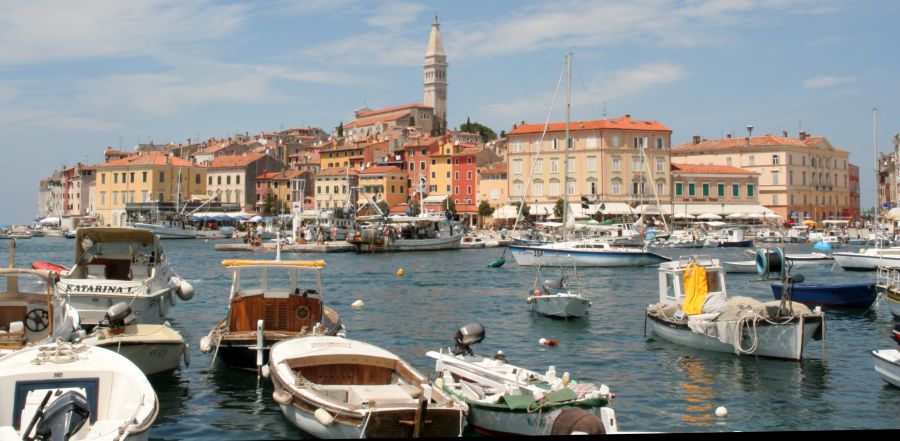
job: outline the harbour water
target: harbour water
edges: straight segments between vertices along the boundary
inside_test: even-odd
[[[481,321],[487,331],[485,342],[472,348],[478,353],[491,354],[502,349],[510,362],[541,371],[552,365],[579,381],[605,382],[617,396],[613,403],[621,430],[659,432],[865,430],[900,429],[900,389],[889,386],[875,374],[870,350],[894,347],[889,335],[895,321],[885,306],[865,315],[860,310],[838,311],[827,309],[827,339],[808,346],[804,362],[779,361],[691,350],[644,335],[644,309],[658,299],[657,267],[580,269],[581,293],[594,302],[588,319],[563,321],[532,315],[524,299],[535,280],[534,268],[518,267],[511,257],[503,268],[487,268],[487,263],[501,254],[501,248],[475,250],[361,255],[350,253],[322,254],[284,254],[283,259],[327,259],[324,278],[326,302],[340,314],[348,329],[348,337],[379,345],[398,354],[425,373],[435,366],[425,352],[450,345],[457,329],[468,322]],[[228,258],[274,258],[273,254],[215,252],[212,245],[223,241],[186,240],[162,242],[176,271],[196,287],[195,298],[169,310],[172,324],[191,343],[191,365],[168,376],[151,378],[162,408],[150,434],[153,440],[295,439],[305,437],[282,417],[267,380],[219,365],[211,367],[212,356],[199,353],[198,342],[226,313],[230,276],[219,263]],[[16,264],[25,267],[37,259],[71,266],[75,241],[49,237],[17,241]],[[728,294],[749,296],[765,301],[773,299],[769,283],[752,281],[757,275],[739,274],[728,276]],[[829,265],[801,270],[810,283],[874,279],[875,273],[849,273]],[[659,253],[672,257],[697,253],[727,260],[747,260],[743,249],[662,249]],[[790,253],[812,252],[811,244],[786,245]],[[557,348],[537,344],[541,337],[559,341]],[[729,409],[726,419],[714,416],[718,405]],[[9,247],[0,250],[0,262],[8,262]],[[366,307],[356,310],[349,305],[360,298]],[[546,268],[544,276],[558,275],[558,270]],[[398,268],[404,268],[404,277],[395,276]]]

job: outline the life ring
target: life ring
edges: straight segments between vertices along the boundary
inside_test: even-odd
[[[310,315],[310,311],[308,307],[304,305],[300,305],[295,311],[296,316],[300,319],[305,319]]]
[[[24,325],[29,331],[38,332],[45,330],[49,324],[49,315],[47,310],[40,308],[35,308],[28,312],[26,316]]]

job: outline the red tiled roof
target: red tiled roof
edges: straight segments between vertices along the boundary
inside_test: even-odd
[[[222,156],[214,158],[209,165],[210,168],[226,168],[243,167],[265,156],[265,153],[257,153],[253,154],[228,156]]]
[[[473,147],[469,148],[466,148],[463,150],[457,153],[452,155],[454,157],[471,156],[481,152],[483,150],[481,149]]]
[[[747,175],[760,174],[755,172],[732,166],[708,165],[686,164],[680,164],[672,163],[672,173],[679,173],[702,174],[745,174]]]
[[[401,173],[404,173],[399,167],[393,166],[374,166],[366,169],[360,172],[361,175],[374,174]]]
[[[742,147],[794,146],[801,147],[814,147],[825,138],[821,136],[811,136],[803,140],[795,138],[767,134],[759,136],[750,137],[748,142],[748,138],[728,138],[712,140],[704,140],[697,143],[689,142],[683,143],[673,147],[673,153],[710,150],[711,149],[722,149]],[[835,148],[835,150],[841,151],[843,150]]]
[[[407,110],[415,108],[422,108],[433,109],[433,107],[418,103],[410,103],[408,104],[402,105],[372,110],[360,114],[359,116],[362,117],[385,113],[394,112],[400,110]]]
[[[265,172],[255,177],[256,180],[270,180],[275,178],[281,173],[279,172]]]
[[[346,168],[338,167],[329,167],[319,171],[316,176],[329,176],[346,175],[348,172]],[[353,169],[350,169],[349,172],[350,175],[358,175],[357,171]]]
[[[644,121],[631,119],[630,114],[623,117],[615,119],[608,119],[588,121],[574,121],[570,122],[569,127],[570,132],[575,132],[585,130],[616,129],[623,130],[660,131],[671,132],[671,129],[660,123],[655,121]],[[540,133],[544,131],[544,124],[520,124],[506,134],[510,135]],[[565,132],[566,122],[553,122],[548,125],[547,132]]]
[[[113,167],[136,166],[146,165],[151,166],[160,166],[195,167],[203,167],[203,166],[172,155],[153,151],[155,152],[143,152],[119,159],[97,165],[98,168],[105,167]]]
[[[484,168],[477,170],[481,174],[497,174],[508,173],[508,166],[505,164],[498,164],[488,168]]]

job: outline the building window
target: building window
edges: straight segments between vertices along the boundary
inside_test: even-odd
[[[239,185],[241,183],[240,180],[241,176],[240,175],[236,175],[235,178],[236,183],[235,181],[235,183]]]
[[[779,196],[778,194],[774,194],[772,195],[773,205],[779,205]]]
[[[718,183],[717,186],[717,196],[720,197],[725,197],[725,184],[723,183]]]
[[[420,161],[420,169],[421,171],[425,171],[426,169],[426,161]]]
[[[643,157],[641,156],[633,156],[632,159],[632,171],[635,172],[639,172],[644,170]]]
[[[522,172],[522,161],[518,159],[517,159],[513,161],[513,173],[516,174],[521,174]]]
[[[740,188],[739,184],[732,184],[732,196],[735,197],[739,197],[740,195],[739,188]]]
[[[633,147],[637,149],[643,149],[647,147],[648,138],[646,137],[634,137],[633,140]]]
[[[568,158],[567,163],[567,173],[570,173],[575,171],[575,159],[573,158]]]
[[[775,154],[776,155],[772,155],[772,165],[779,165],[780,163],[780,159],[779,155]]]
[[[434,171],[431,172],[431,177],[432,179],[436,179],[436,172]]]
[[[611,143],[612,147],[617,148],[620,146],[620,139],[618,135],[612,136]]]
[[[597,182],[592,180],[588,182],[589,186],[589,194],[594,195],[598,194],[598,189]]]
[[[749,162],[747,163],[751,166],[754,166],[755,164],[755,159],[754,155],[750,155],[748,159]]]
[[[660,157],[656,157],[656,171],[659,172],[664,172],[664,158]]]
[[[780,185],[780,173],[777,171],[772,171],[772,184],[775,185]]]
[[[118,183],[118,175],[117,173],[113,173],[114,180],[114,184],[117,183]]]
[[[514,181],[512,189],[512,196],[522,196],[522,182],[520,181]]]
[[[134,183],[135,181],[135,174],[134,172],[130,172],[129,175],[129,181],[130,183]]]
[[[586,138],[586,147],[591,149],[596,148],[597,148],[597,138],[593,136]]]
[[[617,172],[621,171],[621,159],[618,157],[613,157],[612,160],[612,171]]]
[[[455,172],[454,173],[454,180],[457,181],[459,180],[459,172],[457,171]]]
[[[164,183],[165,181],[165,172],[160,172],[159,174],[160,178],[159,182]]]
[[[676,182],[675,185],[675,196],[683,196],[683,183],[681,182]]]
[[[732,158],[729,156],[730,157],[726,157],[726,165],[728,166],[732,166]]]
[[[543,183],[540,181],[535,181],[534,184],[534,196],[539,196],[537,197],[543,196]]]
[[[709,183],[702,183],[702,196],[705,197],[709,197],[710,192],[708,191],[710,190]]]
[[[553,179],[550,183],[550,191],[549,196],[558,196],[560,192],[559,191],[559,182]]]
[[[622,183],[621,180],[616,179],[612,181],[612,191],[613,195],[620,195],[621,193],[621,187]]]
[[[472,186],[467,186],[467,194],[472,194]]]
[[[208,176],[208,185],[212,185],[212,176]],[[146,182],[145,180],[144,182]]]
[[[100,194],[100,204],[101,206],[106,204],[106,193],[105,191],[101,191]]]
[[[100,174],[101,178],[101,184],[105,184],[105,178],[106,174],[104,173],[102,173]]]
[[[663,181],[657,181],[656,186],[656,194],[658,195],[663,194],[664,190],[665,182]]]
[[[688,195],[689,197],[693,197],[697,194],[696,193],[695,183],[689,183],[688,186]]]
[[[542,159],[536,159],[534,163],[534,172],[537,173],[542,173]]]
[[[473,171],[468,171],[467,174],[467,180],[471,181],[473,177],[472,172]]]
[[[596,172],[597,168],[597,158],[592,156],[587,158],[587,171],[590,172]]]
[[[747,184],[747,190],[746,190],[748,198],[749,197],[753,197],[754,195],[754,186],[751,184]]]
[[[559,171],[559,160],[554,158],[555,159],[551,159],[551,173],[558,173]]]

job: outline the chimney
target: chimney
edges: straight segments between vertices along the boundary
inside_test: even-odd
[[[732,139],[732,134],[730,133],[726,135],[726,139]]]
[[[799,139],[802,141],[808,138],[808,133],[805,131],[800,131],[799,134]]]
[[[699,144],[701,139],[700,135],[693,135],[693,143],[694,145]]]
[[[627,114],[623,117],[626,119],[630,119],[631,117],[631,115],[629,114]]]
[[[787,137],[788,136],[788,132],[787,130],[783,130],[783,137]]]

